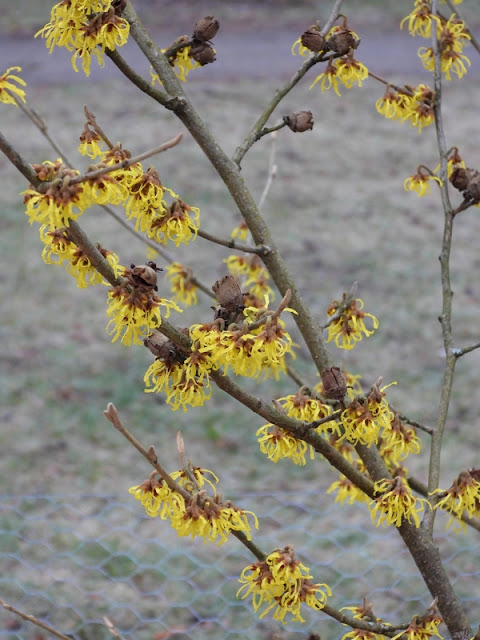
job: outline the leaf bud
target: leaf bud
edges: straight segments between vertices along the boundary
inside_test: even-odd
[[[284,116],[284,121],[289,128],[294,132],[302,132],[313,129],[314,122],[313,117],[311,111],[300,111],[296,112],[293,112],[287,116]]]
[[[215,62],[215,52],[212,46],[207,43],[203,42],[199,42],[191,45],[191,57],[202,66],[211,63]]]
[[[305,47],[311,51],[316,53],[322,51],[325,47],[325,39],[323,35],[321,35],[320,31],[317,25],[312,25],[309,29],[304,32],[301,37],[301,44]]]
[[[196,24],[193,33],[193,38],[198,41],[203,43],[209,41],[215,36],[219,29],[219,21],[213,16],[206,16],[199,20]]]
[[[347,386],[345,376],[339,367],[335,366],[323,371],[321,374],[325,397],[340,400],[347,394]]]

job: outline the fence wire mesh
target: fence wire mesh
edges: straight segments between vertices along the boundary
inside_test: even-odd
[[[238,578],[243,568],[255,560],[235,538],[220,547],[197,540],[179,539],[167,523],[146,516],[140,504],[130,496],[40,496],[0,497],[0,599],[45,622],[70,637],[80,640],[102,640],[112,637],[102,618],[107,616],[125,640],[162,640],[169,637],[217,640],[307,636],[309,631],[321,634],[322,640],[341,638],[345,630],[320,612],[305,613],[305,623],[282,625],[266,617],[260,621],[249,601],[237,600]],[[399,536],[393,530],[373,527],[365,505],[339,507],[317,493],[284,493],[235,495],[234,502],[260,515],[260,530],[254,540],[267,552],[290,543],[295,546],[298,557],[310,568],[316,582],[327,582],[333,591],[332,606],[359,605],[364,597],[373,602],[376,615],[390,621],[408,621],[413,614],[422,612],[432,600]],[[458,593],[474,621],[480,599],[480,552],[477,533],[471,530],[460,534],[438,534],[436,541]],[[37,640],[43,637],[38,628],[0,608],[0,638],[7,640]]]

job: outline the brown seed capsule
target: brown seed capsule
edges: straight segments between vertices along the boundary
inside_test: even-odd
[[[204,17],[196,23],[193,33],[193,38],[201,42],[206,42],[214,38],[219,29],[219,22],[213,15]]]
[[[294,112],[284,117],[284,121],[290,129],[294,132],[303,132],[312,129],[314,124],[313,116],[311,111],[297,111],[299,112]]]
[[[325,39],[323,35],[322,36],[319,29],[316,25],[312,25],[309,29],[304,32],[301,37],[301,44],[308,49],[313,52],[317,52],[322,51],[325,47]]]
[[[339,367],[330,367],[332,368],[322,371],[321,376],[325,395],[327,398],[338,399],[342,399],[346,395],[347,389],[346,380],[344,375]]]
[[[452,173],[449,179],[453,187],[457,189],[462,192],[466,190],[470,181],[471,177],[473,176],[474,170],[461,168],[456,168]]]
[[[216,296],[218,303],[228,311],[233,311],[243,305],[243,296],[239,284],[231,274],[225,276],[220,280],[216,281],[212,288],[212,289]]]
[[[466,190],[466,194],[470,195],[476,202],[480,201],[480,173],[476,170],[474,174],[471,178]]]
[[[349,50],[356,47],[355,38],[350,30],[341,28],[340,30],[336,32],[331,36],[327,42],[329,48],[340,55],[344,55],[348,53]]]
[[[131,266],[130,279],[133,286],[142,286],[152,288],[156,291],[157,289],[157,272],[163,269],[158,268],[155,262],[150,261],[143,265],[136,266],[132,263]]]
[[[207,43],[199,42],[191,45],[191,57],[202,66],[211,63],[215,62],[215,52],[212,46]]]
[[[120,16],[123,12],[126,6],[126,0],[114,0],[112,4],[113,9],[114,7],[115,15]]]

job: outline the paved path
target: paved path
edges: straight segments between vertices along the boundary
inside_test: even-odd
[[[218,61],[203,70],[202,74],[191,74],[192,81],[235,81],[244,77],[262,80],[287,79],[297,69],[302,58],[292,56],[289,49],[299,33],[286,31],[242,33],[219,32],[215,40]],[[4,37],[0,39],[0,59],[3,67],[17,65],[23,68],[22,76],[31,85],[53,85],[79,83],[91,81],[100,82],[113,76],[118,78],[120,74],[108,61],[103,71],[93,60],[90,80],[81,72],[75,74],[70,63],[71,54],[65,50],[56,49],[50,56],[42,39]],[[396,82],[408,81],[413,73],[417,76],[423,72],[416,50],[426,42],[418,37],[413,43],[407,32],[382,33],[362,31],[362,41],[356,57],[377,74],[384,75]],[[144,74],[149,72],[143,56],[133,41],[120,50],[132,66]],[[473,63],[469,72],[478,76],[480,72],[480,58],[471,46],[466,51]],[[156,41],[167,46],[179,33],[166,31],[157,35]],[[425,74],[426,80],[430,74]]]

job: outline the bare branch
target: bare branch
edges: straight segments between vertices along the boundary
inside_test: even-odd
[[[453,348],[452,351],[453,354],[457,359],[464,355],[473,351],[479,348],[480,348],[480,342],[478,342],[474,344],[467,347],[459,348]]]
[[[262,256],[268,255],[270,251],[269,247],[264,245],[254,246],[239,243],[233,239],[223,239],[202,230],[198,228],[197,233],[198,236],[211,242],[234,250],[255,254]]]
[[[48,632],[62,640],[71,640],[71,637],[65,635],[57,631],[49,625],[39,620],[39,619],[32,615],[27,614],[0,599],[0,606],[21,618]]]

